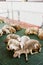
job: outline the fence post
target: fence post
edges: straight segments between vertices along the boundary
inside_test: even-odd
[[[42,22],[41,27],[43,30],[43,15],[42,18]]]
[[[9,10],[7,10],[7,15],[8,13],[7,18],[9,18]]]
[[[25,1],[27,2],[28,0]]]
[[[12,10],[12,20],[13,18],[13,8]]]
[[[18,22],[20,22],[20,11],[18,11]]]

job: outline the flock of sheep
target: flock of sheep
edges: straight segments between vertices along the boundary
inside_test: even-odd
[[[25,54],[26,58],[26,62],[28,59],[28,55],[26,54],[35,54],[39,52],[41,52],[41,45],[39,41],[34,39],[30,39],[30,37],[26,35],[28,35],[33,34],[38,35],[39,38],[43,40],[43,29],[41,28],[32,27],[27,29],[26,29],[24,33],[25,33],[25,35],[20,37],[19,35],[15,34],[17,30],[21,30],[22,28],[18,25],[13,26],[9,25],[5,25],[5,27],[4,25],[2,29],[0,29],[0,37],[4,34],[8,34],[5,40],[3,41],[7,44],[7,48],[6,46],[7,50],[13,50],[14,52],[13,57],[15,58],[16,57],[20,58],[21,53],[22,54]]]

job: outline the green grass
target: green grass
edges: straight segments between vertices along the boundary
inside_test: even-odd
[[[4,41],[7,35],[2,35],[4,36],[0,37],[0,65],[43,65],[43,46],[41,51],[42,52],[34,55],[32,55],[28,54],[28,62],[25,61],[25,55],[21,55],[21,56],[20,60],[19,58],[13,58],[13,52],[11,51],[9,52],[6,48],[6,44],[5,46]],[[43,44],[43,40],[41,40],[35,35],[29,35],[31,39],[35,39],[39,41],[40,41],[41,44]],[[20,35],[21,36],[25,35],[24,32],[26,30],[23,29],[19,31],[18,30],[16,34]],[[5,24],[0,24],[0,28],[1,27]]]

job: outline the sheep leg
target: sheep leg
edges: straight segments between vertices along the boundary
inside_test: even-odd
[[[20,54],[19,53],[18,58],[20,58]]]
[[[26,61],[28,61],[28,56],[26,52],[25,56],[26,54]]]
[[[35,54],[39,52],[37,52],[32,53]]]
[[[32,55],[37,53],[39,52],[34,52],[33,54],[31,49],[30,52]]]
[[[31,49],[30,51],[31,55],[35,54],[34,53],[33,54]]]
[[[41,52],[41,48],[40,47],[39,52]]]

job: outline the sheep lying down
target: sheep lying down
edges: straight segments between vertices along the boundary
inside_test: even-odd
[[[21,37],[19,35],[16,35],[16,34],[10,34],[7,36],[6,40],[5,40],[8,44],[7,44],[8,49],[10,49],[11,50],[12,48],[11,47],[13,47],[13,48],[15,50],[16,47],[18,47],[19,48],[20,47],[21,49],[23,49],[23,47],[25,44],[26,41],[28,41],[30,39],[28,36],[23,36]],[[12,46],[10,47],[10,46]],[[21,47],[22,47],[22,48]],[[17,50],[18,50],[18,49]]]
[[[14,50],[13,58],[14,57],[19,57],[19,59],[21,54],[25,54],[26,56],[26,60],[28,60],[27,54],[31,53],[29,54],[35,54],[41,51],[41,43],[40,45],[39,41],[32,39],[31,39],[27,36],[23,36],[19,39],[21,40],[19,41],[15,39],[9,39],[7,46],[7,50]]]
[[[3,33],[4,34],[15,33],[16,33],[16,29],[9,25],[4,25],[2,29]]]
[[[30,37],[26,36],[22,36],[20,39],[20,45],[22,50],[23,48],[23,46],[25,45],[25,41],[26,43],[29,39],[30,41]]]
[[[31,28],[27,28],[25,31],[25,33],[26,35],[33,34],[37,35],[38,33],[38,28],[36,27],[29,27]]]
[[[41,52],[41,46],[39,42],[39,41],[31,39],[30,40],[26,42],[23,48],[24,49],[22,49],[15,51],[14,55],[12,56],[15,57],[19,57],[19,59],[21,54],[25,54],[26,58],[26,62],[28,59],[27,53],[28,55],[29,53],[33,55],[34,54],[39,53],[37,52]]]
[[[15,39],[10,39],[8,42],[7,46],[7,50],[14,50],[12,49],[16,50],[19,50],[19,42]]]
[[[4,41],[5,43],[9,43],[7,42],[11,39],[15,39],[19,41],[20,41],[20,36],[16,34],[10,34],[8,35],[7,35],[6,39]],[[13,42],[13,41],[12,40],[12,42]]]

